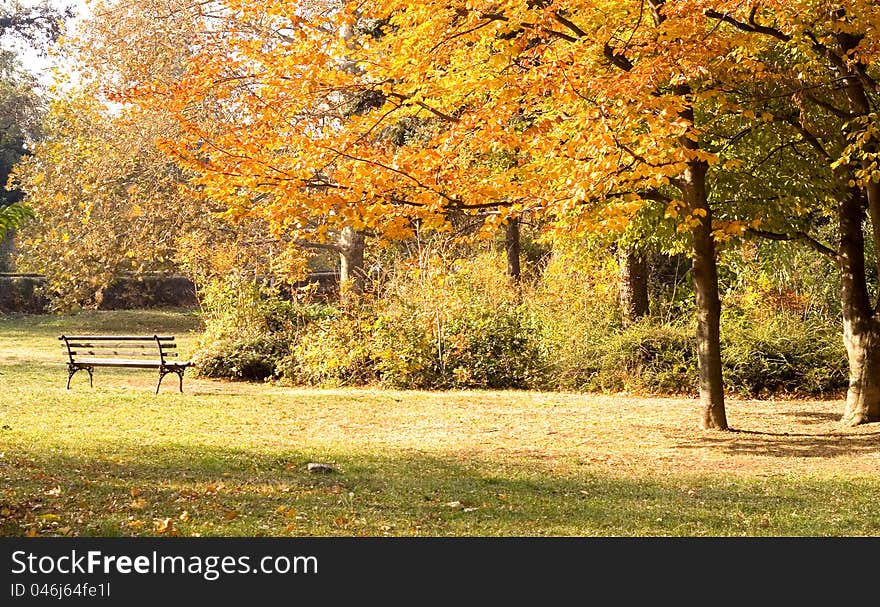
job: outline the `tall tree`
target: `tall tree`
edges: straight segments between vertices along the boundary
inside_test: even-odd
[[[833,259],[840,269],[843,337],[849,359],[850,379],[842,421],[849,426],[880,420],[880,301],[870,295],[864,242],[872,238],[875,249],[880,243],[880,125],[877,118],[879,96],[877,72],[880,49],[876,33],[880,24],[880,8],[875,3],[852,0],[843,2],[764,2],[760,5],[729,2],[706,3],[705,14],[720,26],[743,34],[740,56],[744,63],[760,74],[761,89],[756,89],[753,78],[741,72],[737,88],[740,102],[765,118],[762,133],[750,132],[738,140],[741,145],[754,144],[762,138],[776,142],[766,157],[753,164],[755,173],[777,185],[776,192],[765,192],[766,205],[775,212],[763,213],[765,226],[750,230],[756,235],[779,240],[798,240]],[[834,219],[839,237],[831,246],[817,237],[818,228],[828,218]],[[799,168],[780,181],[783,161]],[[738,189],[733,198],[741,198],[743,190]]]
[[[703,428],[726,429],[719,332],[720,307],[716,263],[716,234],[725,227],[714,221],[707,175],[720,156],[703,149],[703,108],[718,91],[714,78],[720,58],[728,57],[734,37],[717,33],[705,18],[699,2],[667,4],[659,0],[603,2],[407,2],[387,0],[367,5],[225,1],[221,19],[196,37],[197,53],[174,82],[145,78],[122,91],[122,98],[169,109],[191,135],[167,147],[188,168],[200,174],[198,187],[230,208],[264,217],[286,228],[308,226],[316,216],[392,238],[410,234],[412,222],[447,230],[450,212],[478,213],[490,235],[524,212],[546,218],[559,238],[584,230],[620,230],[646,204],[661,204],[689,237],[696,298]],[[391,146],[380,134],[389,125],[431,117],[439,127],[416,145]],[[227,121],[206,130],[190,119],[188,109],[210,98],[230,109]],[[360,108],[340,119],[354,92]]]
[[[167,269],[173,267],[178,242],[188,229],[207,221],[204,212],[180,197],[179,187],[182,177],[178,168],[157,150],[152,138],[168,134],[160,119],[133,121],[130,116],[112,114],[88,91],[53,101],[45,121],[43,136],[30,155],[23,158],[15,168],[11,183],[25,193],[27,204],[34,209],[38,219],[20,233],[21,269],[47,274],[58,306],[83,305],[99,302],[102,290],[123,272]]]
[[[622,318],[626,326],[649,314],[648,269],[646,259],[642,252],[625,246],[619,246],[617,252],[618,262],[620,270],[619,296]]]

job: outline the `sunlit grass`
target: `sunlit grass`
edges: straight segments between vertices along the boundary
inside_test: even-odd
[[[403,392],[366,389],[312,390],[265,384],[230,383],[185,377],[183,395],[172,380],[156,396],[153,371],[97,369],[94,389],[82,373],[66,391],[66,370],[57,337],[61,332],[170,333],[177,335],[184,355],[191,355],[200,327],[197,315],[185,312],[101,312],[62,317],[43,316],[0,319],[0,535],[478,535],[655,536],[678,535],[880,535],[880,434],[876,424],[850,430],[838,426],[840,402],[796,401],[729,401],[727,414],[738,433],[702,432],[696,428],[697,406],[695,400],[523,392]],[[326,462],[336,469],[332,474],[310,474],[308,462]]]

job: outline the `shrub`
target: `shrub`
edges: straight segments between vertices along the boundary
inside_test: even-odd
[[[622,328],[614,290],[602,287],[613,281],[613,268],[602,255],[594,255],[600,263],[589,269],[589,256],[560,256],[548,263],[542,282],[511,288],[498,257],[485,252],[471,259],[400,261],[374,298],[343,308],[290,301],[264,289],[229,279],[216,283],[204,293],[205,318],[208,328],[197,360],[201,376],[243,379],[281,378],[302,385],[378,385],[409,389],[542,389],[696,395],[699,380],[692,310],[679,321],[662,322],[652,317]],[[847,385],[847,363],[837,324],[821,318],[804,320],[804,314],[762,308],[729,306],[722,320],[722,364],[727,390],[745,397],[772,395],[819,395],[837,392]]]
[[[209,378],[223,378],[243,380],[262,380],[279,378],[278,365],[291,350],[288,338],[271,336],[257,338],[217,342],[213,347],[199,351],[194,360],[196,375]]]
[[[698,375],[694,331],[679,324],[661,324],[651,320],[644,320],[624,329],[614,327],[609,323],[587,323],[565,341],[556,335],[548,356],[552,363],[545,388],[608,392],[627,391],[657,394],[694,394]],[[559,351],[560,345],[579,341],[568,351]]]
[[[537,387],[543,383],[544,363],[538,346],[537,333],[530,328],[525,308],[487,303],[484,307],[460,308],[451,312],[447,318],[437,314],[432,317],[412,308],[393,316],[381,315],[377,323],[378,361],[382,382],[387,385],[404,388],[439,389],[459,388],[518,389]]]
[[[846,354],[838,328],[820,320],[804,320],[789,314],[780,313],[761,322],[753,322],[743,318],[725,318],[722,334],[723,338],[722,356],[724,368],[724,378],[729,390],[747,397],[782,395],[814,396],[837,392],[848,385],[848,368]]]
[[[438,339],[437,318],[423,312],[419,306],[408,306],[387,312],[378,317],[375,326],[375,342],[378,370],[383,384],[390,387],[409,389],[430,389],[439,387],[444,383],[441,379],[443,368],[441,362],[443,345]]]
[[[279,370],[284,378],[298,384],[346,386],[364,385],[378,381],[377,365],[374,357],[371,336],[375,318],[369,309],[350,312],[343,311],[310,324],[304,328],[294,344],[289,355],[280,363]]]
[[[694,332],[690,328],[675,324],[663,325],[646,319],[612,335],[603,343],[599,358],[599,371],[588,387],[604,391],[613,390],[624,390],[663,394],[694,394],[698,372]]]
[[[305,303],[282,297],[275,289],[241,278],[231,276],[209,283],[200,289],[201,312],[206,325],[205,342],[209,343],[226,339],[238,340],[282,333],[294,334],[313,321],[325,318],[334,312],[325,304]]]
[[[848,371],[845,353],[837,328],[817,319],[807,321],[781,313],[759,322],[727,315],[722,322],[722,370],[728,392],[749,398],[764,396],[816,396],[838,392],[847,386]],[[656,394],[679,394],[696,395],[699,378],[694,329],[681,323],[662,324],[648,319],[624,329],[602,328],[585,328],[582,335],[591,342],[577,351],[577,356],[551,355],[553,367],[546,387],[594,391],[629,391]]]
[[[443,329],[443,335],[446,347],[441,360],[441,379],[453,388],[486,388],[497,389],[512,388],[525,389],[539,384],[542,373],[542,358],[522,309],[510,306],[500,306],[493,309],[479,308],[469,309],[451,319]]]
[[[251,380],[277,379],[282,376],[289,362],[291,347],[303,329],[312,323],[328,317],[333,311],[324,304],[309,304],[283,298],[278,293],[250,281],[234,277],[227,277],[208,284],[201,291],[202,314],[207,329],[200,339],[195,358],[196,374],[205,377]]]

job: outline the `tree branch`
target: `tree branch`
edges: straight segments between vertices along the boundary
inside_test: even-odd
[[[562,15],[560,10],[554,13],[554,19],[559,23],[567,28],[574,33],[577,38],[582,38],[587,36],[586,32],[585,32],[575,24]]]
[[[834,159],[824,147],[816,136],[803,125],[800,120],[794,117],[783,117],[782,119],[796,129],[804,138],[804,140],[812,146],[826,162],[833,162]]]
[[[411,96],[394,92],[390,92],[389,95],[398,99],[404,102],[408,102],[413,103],[437,116],[438,117],[448,122],[457,123],[461,122],[458,118],[447,114],[430,106],[423,102],[419,101],[412,101]]]
[[[706,17],[724,22],[742,31],[752,33],[759,33],[773,37],[784,42],[790,41],[792,37],[778,29],[758,24],[755,19],[757,10],[757,4],[751,10],[748,22],[740,21],[734,18],[728,13],[723,13],[713,9],[708,9],[703,13]]]
[[[857,114],[838,108],[832,104],[818,98],[810,94],[806,94],[804,97],[811,102],[833,114],[836,117],[844,119],[851,119],[857,117]]]
[[[610,42],[606,42],[603,47],[603,54],[609,61],[611,63],[623,71],[628,72],[634,68],[634,64],[625,55],[617,53],[614,48],[610,44]]]
[[[836,261],[839,257],[837,252],[830,247],[824,244],[802,231],[798,231],[791,234],[778,233],[752,228],[747,228],[746,233],[751,236],[763,238],[776,241],[799,241],[804,243],[820,253]]]

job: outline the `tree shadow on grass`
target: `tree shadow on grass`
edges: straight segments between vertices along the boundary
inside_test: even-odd
[[[677,444],[676,448],[689,449],[703,449],[708,448],[734,454],[741,454],[790,458],[811,458],[828,459],[866,455],[880,455],[880,431],[851,434],[843,432],[813,433],[800,433],[772,432],[734,428],[728,433],[718,433],[712,436],[704,436]]]
[[[805,424],[826,424],[830,422],[836,422],[841,419],[841,415],[834,413],[810,411],[791,411],[791,412],[782,412],[782,416],[798,418],[798,421]]]
[[[552,475],[518,463],[484,460],[455,460],[422,453],[400,453],[383,457],[349,453],[323,453],[319,459],[332,463],[337,472],[321,475],[307,473],[306,464],[317,455],[294,451],[273,454],[199,446],[168,446],[93,455],[52,452],[7,452],[0,465],[0,535],[13,536],[27,534],[97,536],[111,535],[336,536],[525,536],[870,535],[878,532],[864,512],[875,511],[880,479],[862,482],[727,478],[722,476],[641,478],[595,474]]]

